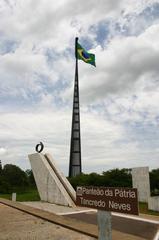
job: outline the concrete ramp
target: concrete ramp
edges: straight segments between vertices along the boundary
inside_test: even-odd
[[[39,193],[41,200],[47,202],[71,207],[75,206],[75,203],[76,195],[75,191],[67,179],[59,170],[50,154],[35,153],[28,156],[31,164],[31,166],[36,183]]]

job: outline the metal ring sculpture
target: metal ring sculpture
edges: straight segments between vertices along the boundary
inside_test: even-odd
[[[35,148],[36,152],[41,153],[42,152],[44,148],[44,144],[41,142],[38,144],[37,144]]]

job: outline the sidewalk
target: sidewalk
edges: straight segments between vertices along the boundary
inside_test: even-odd
[[[85,235],[68,229],[52,223],[31,215],[10,207],[2,204],[0,204],[0,239],[3,240],[57,240],[94,240],[94,238]]]
[[[85,223],[77,220],[62,216],[56,214],[64,213],[68,211],[83,211],[85,208],[77,208],[75,209],[58,206],[53,204],[43,203],[39,202],[39,203],[34,202],[34,203],[27,203],[27,205],[16,202],[12,202],[4,199],[0,199],[1,212],[0,215],[3,216],[3,211],[6,215],[6,207],[8,211],[12,211],[12,212],[16,211],[16,214],[12,214],[11,219],[11,225],[15,226],[16,224],[15,216],[19,213],[19,217],[24,225],[24,228],[27,223],[28,222],[22,219],[22,215],[28,218],[36,218],[36,222],[43,221],[44,225],[49,222],[51,223],[52,229],[56,229],[58,225],[62,232],[64,237],[60,236],[55,238],[47,238],[48,239],[56,239],[61,240],[65,239],[72,240],[72,239],[89,240],[98,239],[98,230],[96,225],[90,224]],[[112,231],[113,240],[142,240],[144,239],[117,231]],[[12,236],[11,230],[15,228],[8,226],[8,222],[3,219],[2,223],[0,219],[0,232],[5,232],[10,231]],[[32,223],[30,227],[33,229],[35,228],[34,235],[39,234],[39,230],[35,227],[38,225]],[[0,238],[5,240],[10,239],[16,239],[14,240],[22,239],[26,239],[21,237],[9,238],[4,238]],[[45,238],[33,238],[31,234],[29,239],[28,235],[27,238],[28,240],[39,239],[37,240],[43,239],[47,239]],[[43,210],[35,208],[36,205],[40,205]],[[48,232],[43,228],[43,233],[44,235]],[[71,238],[72,234],[77,234],[78,236]],[[7,208],[5,205],[11,206]],[[29,204],[33,206],[33,207],[28,206]],[[51,212],[48,212],[48,209],[51,210]],[[53,234],[54,230],[50,233]],[[69,234],[68,231],[72,231]],[[54,213],[52,212],[54,209]],[[21,211],[24,213],[19,212]],[[5,212],[4,210],[5,207]],[[18,229],[18,224],[17,227]]]

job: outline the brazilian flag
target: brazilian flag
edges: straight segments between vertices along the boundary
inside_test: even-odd
[[[78,42],[76,48],[77,46],[77,58],[84,61],[85,62],[91,64],[91,65],[96,66],[95,61],[95,55],[87,52]]]

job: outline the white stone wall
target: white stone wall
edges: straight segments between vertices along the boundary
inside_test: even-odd
[[[159,211],[159,196],[152,196],[154,197],[149,197],[148,202],[148,209],[151,210],[155,211]]]
[[[150,187],[149,172],[149,168],[147,167],[139,167],[135,168],[132,168],[132,176],[133,188],[137,188],[138,190],[138,198],[140,202],[147,202],[148,204],[148,200],[150,196]]]
[[[133,187],[138,189],[138,200],[141,202],[147,202],[148,204],[148,209],[151,210],[155,211],[159,211],[159,196],[155,196],[151,197],[150,188],[149,167],[139,167],[137,168],[133,168],[132,171],[132,177]]]
[[[68,193],[68,191],[72,191],[75,197],[75,192],[70,184],[68,184],[65,188],[61,182],[60,182],[58,174],[54,171],[48,162],[47,158],[42,154],[40,153],[35,153],[30,155],[29,154],[29,158],[34,176],[39,193],[41,200],[48,202],[66,206],[75,206],[74,202],[73,201]],[[54,166],[58,173],[60,174],[60,170],[57,170],[57,166]],[[49,159],[51,159],[51,157],[49,154]],[[52,164],[54,164],[53,159],[52,160]],[[67,182],[67,179],[64,180]]]

